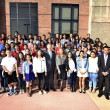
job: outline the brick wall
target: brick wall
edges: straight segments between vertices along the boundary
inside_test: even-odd
[[[5,11],[5,0],[0,0],[0,35],[2,33],[6,33],[6,24]]]
[[[86,35],[88,32],[88,28],[89,12],[89,0],[5,0],[6,17],[6,30],[7,34],[10,34],[10,19],[9,4],[11,2],[29,2],[38,3],[38,31],[39,35],[46,34],[49,32],[51,32],[51,7],[52,3],[68,4],[79,4],[79,31],[78,31],[80,36],[86,37]]]

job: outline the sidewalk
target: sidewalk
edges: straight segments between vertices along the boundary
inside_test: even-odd
[[[49,92],[48,94],[42,95],[37,94],[39,93],[35,93],[31,96],[33,97],[27,97],[27,95],[25,94],[18,94],[17,96],[13,96],[15,95],[8,97],[7,94],[8,93],[0,94],[0,110],[16,110],[14,109],[19,110],[99,110],[99,109],[89,96],[88,94],[81,94],[77,91],[76,93],[71,93],[68,89],[67,91],[65,90],[62,92],[59,91],[61,90],[57,90],[57,92]]]

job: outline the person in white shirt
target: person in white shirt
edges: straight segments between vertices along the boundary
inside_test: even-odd
[[[15,58],[11,56],[11,51],[10,50],[6,50],[6,52],[7,56],[2,59],[1,66],[2,64],[3,69],[5,72],[4,71],[4,76],[8,85],[9,89],[8,97],[9,96],[10,96],[14,94],[15,95],[17,95],[16,86],[17,82],[16,71],[15,72],[17,62]],[[14,90],[13,92],[12,85],[14,85]]]
[[[71,92],[75,92],[75,86],[77,74],[76,71],[75,63],[72,56],[72,52],[70,50],[67,55],[66,63],[67,75],[69,77],[69,81],[70,87]]]
[[[88,60],[88,66],[89,80],[89,90],[90,92],[94,92],[95,94],[97,84],[98,70],[99,72],[98,63],[98,57],[96,57],[96,53],[93,51],[92,51]],[[92,87],[92,82],[93,84],[93,90]]]
[[[44,56],[43,55],[42,49],[41,51],[40,48],[37,52],[36,57],[34,57],[33,62],[33,71],[35,75],[35,77],[38,77],[38,84],[39,94],[41,95],[46,93],[45,88],[45,76],[47,76],[47,71],[46,60]],[[41,90],[41,79],[43,79],[42,88]]]

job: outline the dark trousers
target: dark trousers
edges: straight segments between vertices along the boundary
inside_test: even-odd
[[[105,89],[104,93],[107,94],[109,93],[110,84],[109,86],[110,83],[109,80],[110,82],[109,75],[105,76],[99,76],[99,93],[103,93],[103,82],[105,82]]]
[[[8,87],[8,86],[5,79],[2,75],[2,70],[0,70],[0,74],[1,82],[1,87],[5,87],[4,88]]]
[[[43,80],[42,84],[42,88],[44,91],[45,87],[45,73],[37,73],[38,77],[38,89],[41,90],[41,80]]]
[[[69,83],[71,87],[74,86],[75,86],[77,73],[75,72],[74,72],[70,74]]]
[[[47,72],[46,81],[46,89],[50,89],[48,88],[53,89],[54,87],[54,71],[49,72],[51,71]]]
[[[19,89],[24,89],[25,85],[25,81],[23,81],[23,74],[19,74],[18,82],[19,84]]]
[[[1,87],[5,87],[4,88],[8,87],[8,86],[4,78],[3,76],[2,78],[2,74],[0,74],[1,82]]]

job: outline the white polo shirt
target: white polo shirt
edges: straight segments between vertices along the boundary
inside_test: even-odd
[[[7,67],[5,68],[9,71],[13,71],[12,70],[14,66],[17,62],[15,58],[11,56],[12,57],[4,57],[2,60],[1,65]],[[7,72],[6,70],[5,72]]]

